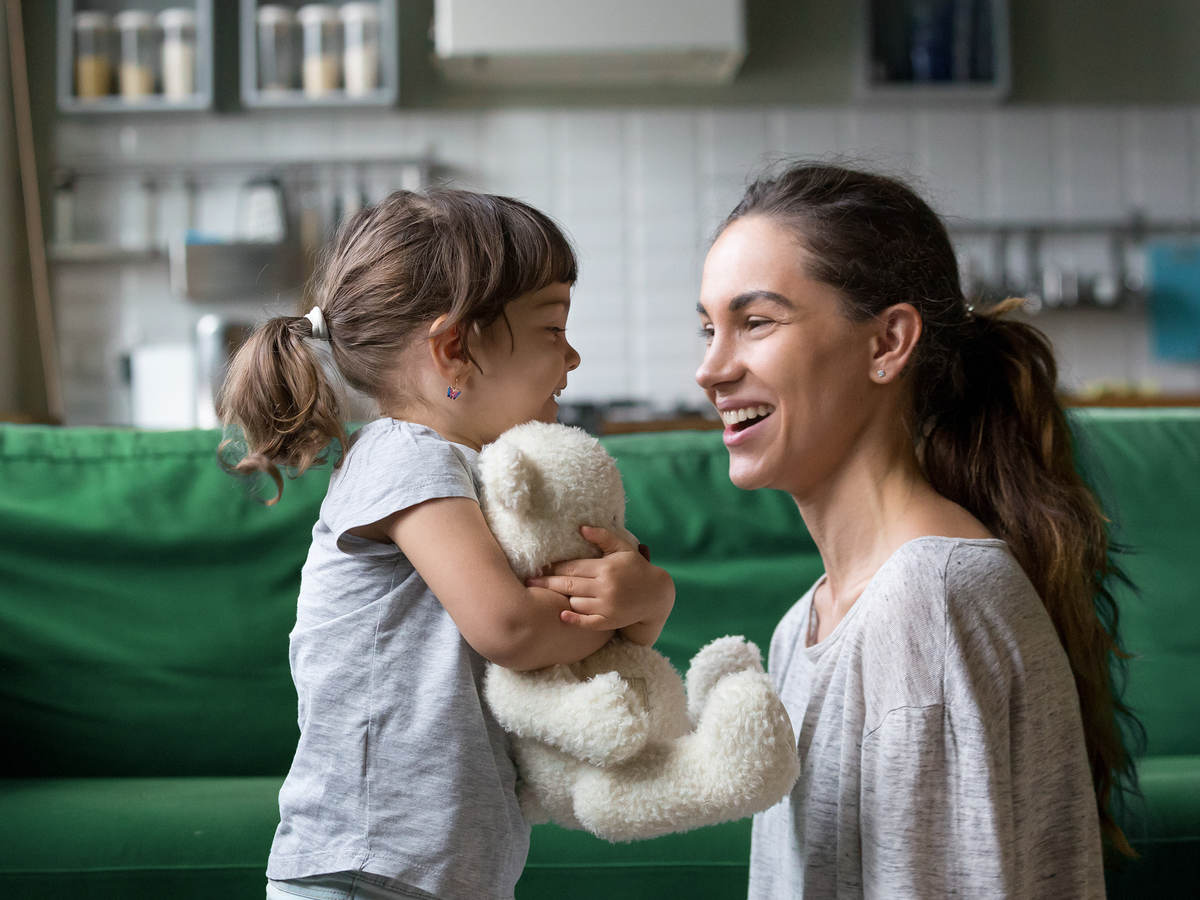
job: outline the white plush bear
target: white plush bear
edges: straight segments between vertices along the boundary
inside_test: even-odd
[[[758,647],[740,637],[723,637],[705,646],[692,660],[685,684],[668,660],[655,650],[617,638],[581,662],[522,673],[489,665],[484,694],[499,723],[512,734],[519,773],[522,810],[531,822],[553,821],[613,841],[642,839],[749,816],[776,803],[789,792],[800,772],[791,721],[762,668]],[[578,428],[534,422],[512,428],[482,450],[479,459],[484,515],[518,576],[525,579],[552,562],[600,555],[578,532],[584,523],[624,532],[625,497],[617,465],[596,439]]]

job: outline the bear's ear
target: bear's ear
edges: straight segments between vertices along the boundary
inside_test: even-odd
[[[541,474],[534,462],[517,447],[510,445],[498,445],[493,448],[493,467],[492,472],[495,478],[496,495],[494,499],[502,506],[522,516],[528,516],[534,508],[540,486]]]

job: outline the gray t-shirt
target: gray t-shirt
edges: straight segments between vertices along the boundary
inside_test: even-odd
[[[1072,673],[1055,630],[1037,594],[1003,541],[926,537],[904,544],[880,569],[834,631],[816,646],[805,647],[812,589],[784,616],[772,639],[768,667],[797,731],[803,772],[791,795],[754,819],[749,896],[753,898],[929,898],[938,897],[1103,898],[1104,890],[1099,822]]]
[[[291,670],[298,694],[300,737],[294,760],[279,797],[281,819],[270,854],[267,876],[279,880],[340,871],[366,871],[451,900],[510,899],[528,853],[529,830],[516,801],[515,772],[506,736],[481,699],[485,661],[464,640],[446,611],[397,546],[352,536],[346,532],[435,497],[478,497],[473,468],[476,451],[447,441],[427,427],[382,418],[365,425],[355,437],[341,467],[333,473],[303,570],[296,623],[290,638]],[[452,561],[454,546],[444,548]]]

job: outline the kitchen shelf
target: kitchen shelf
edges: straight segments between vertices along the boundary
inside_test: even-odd
[[[73,25],[75,14],[81,12],[103,12],[112,15],[132,7],[129,0],[58,0],[56,42],[57,107],[65,114],[96,115],[112,115],[206,111],[213,107],[213,32],[212,0],[137,0],[136,7],[154,15],[167,9],[183,8],[194,11],[196,20],[196,39],[194,92],[186,98],[172,99],[158,93],[135,99],[125,99],[118,93],[92,98],[79,97],[76,93],[75,78],[75,39]],[[112,37],[113,74],[114,82],[119,68],[117,34]],[[155,89],[161,89],[161,72]]]
[[[118,264],[152,262],[166,259],[166,253],[163,248],[150,246],[138,247],[109,244],[80,242],[68,244],[50,245],[48,249],[48,256],[51,262],[68,264],[73,263],[89,264],[104,263]]]
[[[861,22],[858,74],[856,94],[860,99],[943,103],[1000,101],[1011,91],[1011,63],[1008,0],[860,0]]]
[[[241,56],[240,76],[242,105],[249,108],[270,109],[340,108],[380,107],[395,105],[399,94],[399,49],[397,0],[377,0],[380,14],[379,86],[376,90],[360,95],[351,95],[340,88],[317,97],[309,96],[298,86],[294,89],[265,91],[259,88],[259,51],[257,13],[260,6],[284,6],[296,10],[305,4],[300,2],[265,3],[258,0],[241,0],[239,21]],[[298,68],[303,69],[301,34],[297,28],[295,35],[295,50]],[[330,2],[332,6],[343,7],[346,2]]]

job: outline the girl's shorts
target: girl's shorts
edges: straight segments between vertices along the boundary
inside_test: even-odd
[[[267,880],[266,900],[296,900],[301,897],[310,900],[437,900],[433,895],[401,884],[393,880],[362,872],[340,872],[284,881]]]

